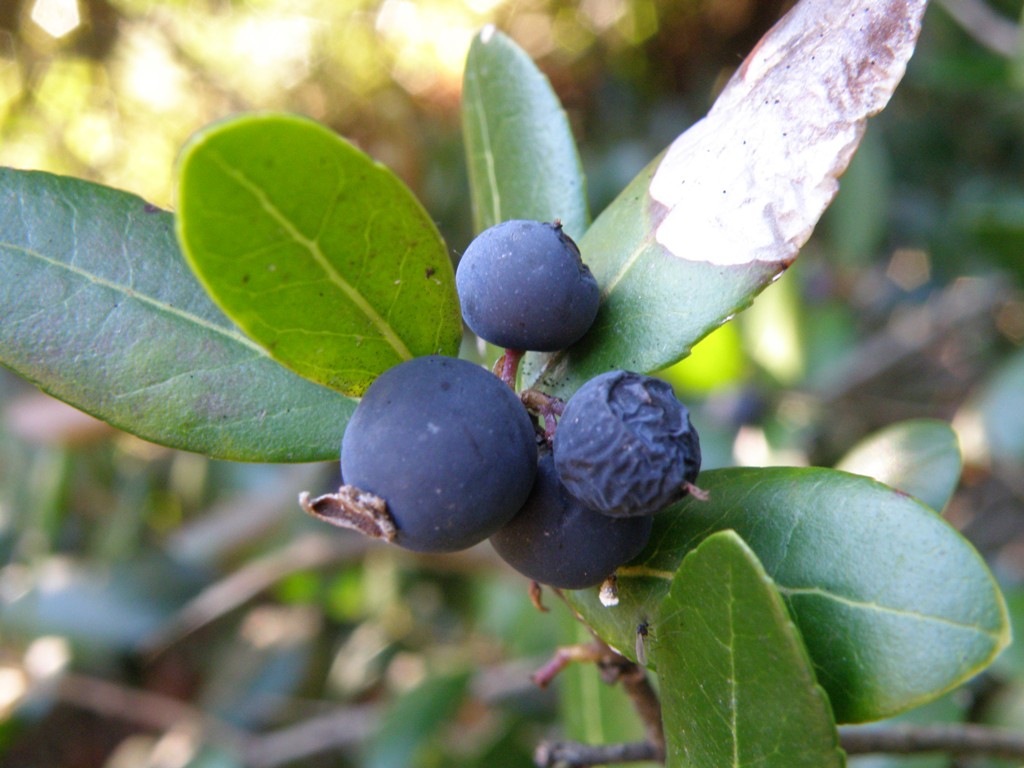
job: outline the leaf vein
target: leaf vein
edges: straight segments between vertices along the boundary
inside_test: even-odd
[[[480,85],[476,76],[472,75],[469,80],[472,87],[477,108],[473,110],[477,116],[477,120],[481,135],[482,151],[491,197],[493,222],[502,222],[501,211],[501,197],[497,182],[493,151],[491,145],[490,131],[485,110],[478,106],[483,103],[483,97],[480,90]]]
[[[1,245],[20,252],[54,267],[64,270],[79,278],[120,294],[131,300],[146,304],[158,310],[199,326],[251,349],[263,357],[269,357],[268,353],[260,346],[240,333],[216,324],[198,316],[139,292],[131,288],[87,271],[70,263],[49,257],[37,251],[11,243],[0,243]]]
[[[730,567],[726,572],[725,577],[726,583],[725,587],[729,598],[729,605],[726,613],[729,636],[729,643],[726,651],[729,659],[730,671],[728,680],[730,700],[730,733],[732,742],[733,764],[736,768],[740,766],[739,753],[738,722],[738,689],[735,645],[736,641],[735,626],[735,613],[737,609],[737,603],[733,583],[734,571]]]
[[[320,269],[326,274],[328,278],[369,320],[381,337],[384,338],[402,360],[410,360],[413,355],[402,340],[363,295],[338,272],[325,255],[317,241],[306,236],[294,225],[270,199],[262,189],[242,173],[231,166],[221,156],[213,155],[214,160],[228,176],[247,192],[254,197],[264,211],[289,234],[294,241],[306,250]]]
[[[989,631],[977,625],[960,622],[946,617],[926,614],[915,611],[887,606],[875,602],[850,598],[839,595],[817,587],[786,587],[776,583],[777,588],[783,595],[788,597],[801,595],[808,596],[817,596],[838,602],[849,607],[861,610],[870,610],[895,616],[921,621],[941,624],[957,629],[973,632],[990,638],[997,643],[999,639],[999,633]]]

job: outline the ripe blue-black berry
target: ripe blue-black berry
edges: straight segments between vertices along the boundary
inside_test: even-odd
[[[558,477],[551,454],[547,453],[541,457],[533,490],[522,509],[513,519],[490,538],[491,544],[500,556],[515,569],[529,578],[556,588],[581,589],[599,584],[619,566],[636,556],[643,548],[649,538],[653,522],[652,517],[615,518],[595,512],[579,503],[564,487]]]
[[[593,323],[599,307],[599,288],[573,240],[563,232],[560,225],[526,220],[509,220],[487,229],[470,243],[457,267],[456,283],[465,322],[478,336],[495,345],[516,350],[553,351],[568,347],[582,337]]]
[[[398,530],[394,542],[415,551],[444,552],[467,548],[487,538],[516,514],[530,492],[536,471],[537,451],[534,424],[514,392],[488,371],[469,362],[453,358],[432,356],[416,358],[386,371],[367,390],[349,422],[342,441],[341,462],[343,482],[383,498]]]
[[[566,488],[585,505],[607,515],[622,517],[652,514],[686,495],[699,472],[701,459],[699,438],[690,421],[686,407],[676,399],[670,385],[658,379],[624,371],[612,371],[595,377],[582,386],[567,402],[553,439],[555,465]]]

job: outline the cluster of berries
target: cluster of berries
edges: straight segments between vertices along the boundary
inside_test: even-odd
[[[578,589],[598,584],[644,548],[651,533],[652,515],[690,492],[700,467],[700,443],[685,408],[664,381],[625,371],[611,371],[589,380],[565,403],[533,390],[515,395],[515,367],[502,378],[466,360],[430,355],[405,362],[385,372],[368,388],[345,430],[341,451],[342,487],[338,493],[301,501],[312,515],[421,552],[448,552],[467,548],[489,538],[498,555],[525,576],[552,587]],[[458,266],[456,282],[465,321],[478,336],[507,349],[506,359],[516,360],[523,350],[556,351],[579,341],[595,320],[600,299],[598,286],[577,247],[558,224],[514,220],[489,228],[472,242]]]

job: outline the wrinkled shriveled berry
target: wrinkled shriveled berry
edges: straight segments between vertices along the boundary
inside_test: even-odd
[[[653,514],[687,494],[699,471],[701,458],[698,434],[690,423],[688,411],[675,397],[669,383],[650,377],[623,371],[612,371],[598,376],[584,384],[567,402],[553,439],[554,462],[564,485],[584,505],[611,516],[624,517]]]
[[[529,578],[556,588],[581,589],[599,584],[619,566],[636,556],[644,547],[650,535],[653,522],[652,517],[622,518],[617,519],[586,508],[565,489],[558,477],[551,454],[547,453],[541,457],[533,490],[522,509],[514,518],[490,538],[492,546],[505,561],[518,571]]]
[[[342,481],[383,498],[398,530],[394,542],[415,551],[443,552],[464,549],[485,539],[513,517],[529,495],[536,471],[537,453],[534,425],[513,391],[488,371],[462,359],[435,356],[415,358],[388,370],[374,381],[359,403],[344,433],[341,452]]]
[[[561,225],[524,220],[509,220],[487,229],[471,242],[458,265],[456,283],[464,319],[473,332],[492,344],[516,350],[554,351],[568,347],[584,335],[595,319],[599,303],[599,288],[573,240],[562,231]]]

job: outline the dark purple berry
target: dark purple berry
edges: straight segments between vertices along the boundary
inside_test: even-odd
[[[613,371],[598,376],[584,384],[567,402],[553,439],[554,462],[562,481],[570,492],[585,505],[608,515],[622,517],[653,514],[687,494],[699,471],[701,459],[699,439],[685,406],[677,400],[670,385],[655,378],[623,371]]]
[[[596,280],[583,262],[576,244],[562,230],[560,225],[526,220],[510,220],[484,230],[467,248],[458,265],[456,283],[465,322],[481,338],[498,346],[519,350],[552,351],[566,348],[581,338],[592,325],[598,310],[600,294]]]
[[[418,357],[386,371],[370,385],[350,420],[343,437],[341,453],[342,481],[383,498],[397,527],[396,544],[415,551],[443,552],[464,549],[485,539],[512,518],[529,495],[536,471],[537,451],[534,424],[513,391],[485,369],[466,361],[447,357]]]
[[[581,589],[599,584],[619,566],[636,556],[645,546],[650,535],[653,521],[652,517],[614,518],[586,508],[568,493],[558,478],[552,457],[549,453],[541,457],[533,490],[522,509],[513,519],[490,538],[492,546],[505,561],[518,571],[529,578],[556,588]]]

